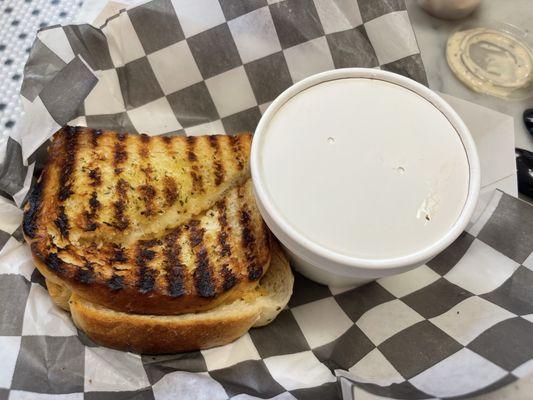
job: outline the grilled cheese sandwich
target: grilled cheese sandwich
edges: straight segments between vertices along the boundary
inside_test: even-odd
[[[262,296],[260,281],[270,266],[272,240],[254,201],[248,162],[252,137],[248,134],[189,137],[133,135],[78,127],[65,127],[55,134],[49,150],[49,160],[25,207],[23,228],[37,266],[49,283],[55,298],[66,308],[65,299],[92,304],[97,308],[125,314],[164,316],[206,312],[239,301],[252,303]]]

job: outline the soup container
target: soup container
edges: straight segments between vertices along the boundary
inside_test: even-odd
[[[452,243],[465,228],[474,210],[480,188],[480,166],[474,142],[464,122],[444,100],[428,88],[406,77],[378,69],[350,68],[323,72],[298,82],[279,95],[262,116],[255,133],[251,154],[251,169],[255,194],[259,209],[268,226],[284,247],[295,268],[305,276],[319,283],[335,286],[359,285],[378,278],[403,272],[424,264]]]

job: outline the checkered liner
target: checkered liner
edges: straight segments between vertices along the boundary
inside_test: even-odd
[[[202,134],[253,130],[262,112],[283,89],[306,76],[326,69],[354,66],[380,67],[427,82],[403,0],[288,0],[280,2],[259,0],[210,0],[182,1],[156,0],[116,15],[99,30],[88,25],[49,28],[39,33],[26,66],[21,98],[26,112],[21,128],[9,139],[5,161],[0,170],[0,191],[15,201],[0,199],[0,304],[5,305],[0,311],[0,399],[36,398],[89,399],[239,398],[324,399],[340,397],[338,376],[348,374],[351,382],[343,387],[346,397],[361,391],[394,398],[454,397],[478,391],[489,391],[533,371],[533,295],[530,289],[533,283],[533,226],[522,223],[533,217],[531,206],[498,192],[486,210],[452,246],[428,264],[405,274],[386,278],[360,288],[341,290],[318,285],[297,274],[294,293],[289,305],[270,326],[251,331],[229,346],[184,354],[153,357],[135,355],[99,347],[77,331],[67,314],[55,308],[46,292],[42,277],[34,268],[27,247],[21,244],[20,211],[15,205],[24,201],[51,134],[61,125],[74,119],[77,124],[136,132]]]
[[[0,389],[0,398],[45,399],[36,393],[57,394],[58,399],[156,399],[179,398],[222,399],[232,398],[321,399],[339,398],[340,392],[336,376],[350,376],[349,384],[342,378],[346,398],[374,395],[390,398],[456,398],[491,391],[533,371],[533,226],[522,223],[533,219],[533,206],[497,191],[493,199],[478,219],[445,251],[422,267],[403,274],[382,279],[359,288],[341,290],[316,284],[297,274],[293,297],[288,306],[272,324],[253,330],[230,345],[191,353],[151,357],[111,350],[94,344],[75,328],[67,314],[55,307],[46,292],[43,279],[34,268],[27,247],[11,237],[0,253],[0,302],[5,305],[0,314]]]
[[[21,96],[26,116],[8,140],[5,163],[0,167],[0,189],[20,205],[29,191],[36,160],[38,168],[51,135],[61,126],[67,123],[151,134],[173,133],[178,134],[234,133],[238,131],[253,131],[262,113],[276,96],[293,83],[317,72],[342,67],[377,67],[406,75],[427,84],[425,72],[403,0],[246,0],[155,0],[112,16],[101,29],[86,25],[51,27],[39,32],[25,68]]]

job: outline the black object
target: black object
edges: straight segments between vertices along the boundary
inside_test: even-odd
[[[533,108],[529,108],[524,111],[523,116],[524,123],[527,129],[530,134],[533,134]]]
[[[515,151],[517,171],[518,183],[518,191],[523,194],[533,198],[533,153],[529,151],[522,149],[516,148]]]

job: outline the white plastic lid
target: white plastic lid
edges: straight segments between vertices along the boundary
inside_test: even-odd
[[[313,243],[339,255],[375,260],[396,258],[414,254],[432,245],[448,233],[463,211],[469,190],[469,162],[463,142],[454,127],[443,113],[423,96],[399,84],[377,79],[347,78],[320,82],[297,93],[271,114],[254,146],[259,147],[257,169],[263,190],[274,210],[292,230]]]

